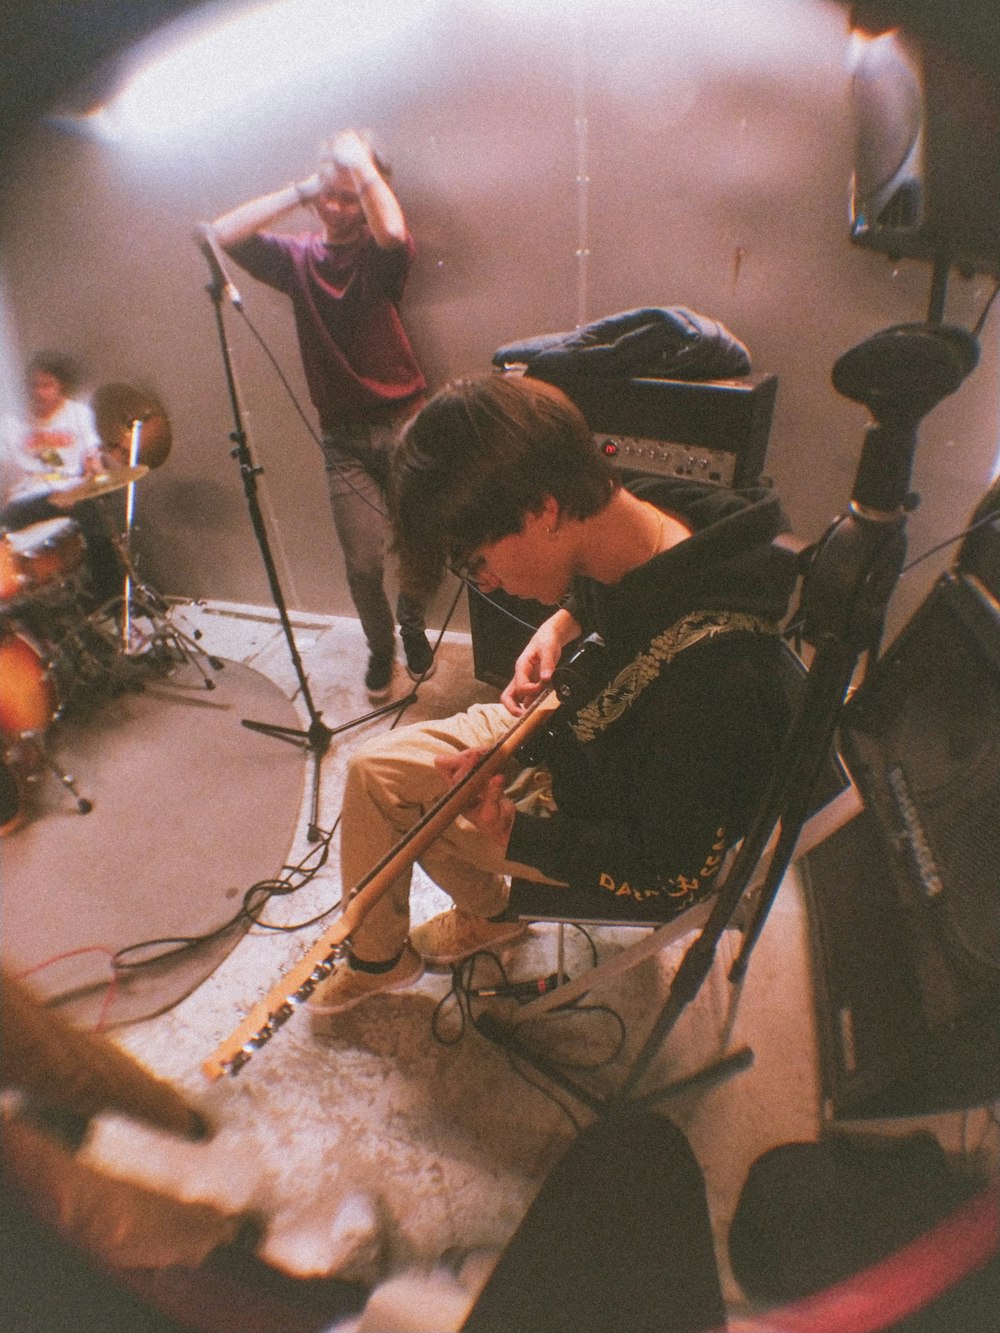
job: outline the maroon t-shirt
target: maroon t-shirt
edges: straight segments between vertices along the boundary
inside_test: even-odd
[[[321,233],[290,235],[262,232],[226,249],[233,259],[252,276],[291,298],[303,364],[310,395],[324,430],[330,429],[349,412],[367,415],[373,410],[404,404],[424,391],[427,384],[401,322],[398,306],[415,249],[411,238],[402,246],[381,249],[366,228],[358,241],[330,246]]]

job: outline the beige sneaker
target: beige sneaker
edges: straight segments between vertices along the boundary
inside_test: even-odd
[[[406,988],[420,979],[424,970],[423,959],[407,944],[401,957],[392,969],[386,972],[373,973],[351,968],[347,962],[340,964],[326,981],[318,985],[306,1003],[306,1008],[316,1014],[331,1014],[347,1010],[374,995]]]
[[[434,917],[411,931],[410,941],[426,963],[432,966],[450,965],[461,961],[478,951],[519,939],[527,933],[527,924],[521,921],[495,922],[455,907]]]

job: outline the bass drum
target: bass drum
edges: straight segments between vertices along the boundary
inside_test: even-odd
[[[0,605],[14,604],[39,594],[64,589],[71,578],[82,566],[86,553],[85,540],[78,524],[70,517],[59,517],[32,524],[22,529],[7,532],[0,536]]]
[[[0,735],[11,741],[30,733],[43,733],[60,713],[60,701],[51,661],[25,630],[11,623],[0,631]]]

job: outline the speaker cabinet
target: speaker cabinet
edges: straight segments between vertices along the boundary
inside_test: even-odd
[[[595,444],[626,474],[673,476],[737,488],[761,483],[777,391],[777,376],[761,373],[724,381],[684,381],[663,379],[585,376],[551,381],[577,405],[594,435]],[[501,689],[509,682],[517,656],[552,608],[497,593],[487,597],[469,590],[469,616],[476,678]]]
[[[845,710],[841,739],[844,755],[865,801],[865,811],[801,861],[811,924],[824,1089],[834,1114],[845,1117],[902,1116],[978,1105],[1000,1094],[1000,607],[976,579],[946,574]]]
[[[538,626],[553,613],[554,608],[532,601],[518,599],[500,591],[487,595],[468,588],[468,606],[475,678],[502,690],[511,680],[516,660]]]
[[[984,271],[1000,277],[1000,93],[997,86],[953,55],[890,32],[866,44],[853,72],[853,97],[856,132],[855,165],[852,195],[852,240],[890,255],[952,262],[969,272]]]
[[[994,600],[1000,600],[1000,478],[999,476],[977,506],[970,518],[969,525],[973,530],[965,537],[956,560],[956,569],[976,578],[988,591]]]

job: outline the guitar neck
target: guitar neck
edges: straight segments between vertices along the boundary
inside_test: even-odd
[[[206,1076],[213,1081],[226,1073],[235,1075],[296,1011],[333,969],[338,954],[352,932],[394,881],[461,813],[489,777],[500,770],[557,705],[556,695],[550,693],[540,698],[535,704],[460,782],[450,789],[362,880],[351,893],[340,916],[290,970],[286,972],[266,996],[253,1007],[241,1023],[201,1066]]]

